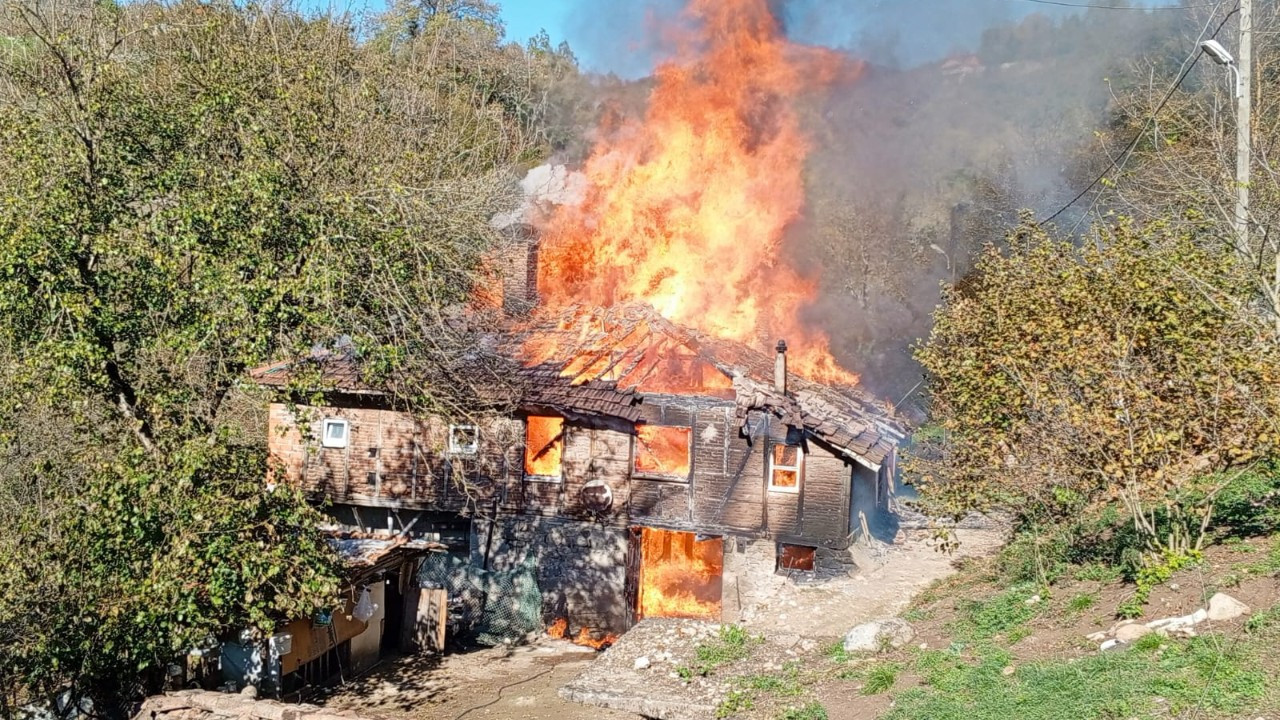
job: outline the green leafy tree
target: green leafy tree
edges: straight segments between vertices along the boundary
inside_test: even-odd
[[[28,2],[13,0],[0,7],[0,284],[0,538],[0,714],[67,689],[109,715],[123,715],[139,693],[155,690],[163,664],[192,645],[243,626],[261,630],[336,602],[337,568],[317,525],[323,518],[293,487],[266,488],[265,440],[242,427],[246,369],[281,356],[307,353],[314,342],[349,335],[373,375],[401,389],[411,408],[463,410],[479,384],[499,385],[500,375],[479,373],[490,350],[481,342],[492,316],[471,302],[488,256],[500,246],[488,219],[509,205],[519,166],[541,155],[542,88],[551,64],[503,42],[490,5],[478,2],[427,5],[412,33],[393,11],[360,29],[347,17],[314,17],[277,4]]]
[[[917,450],[913,465],[925,502],[946,513],[1000,505],[1028,515],[1038,510],[1058,519],[1083,507],[1121,503],[1152,554],[1183,553],[1200,548],[1218,489],[1201,487],[1208,473],[1248,465],[1268,455],[1275,444],[1280,354],[1251,301],[1247,280],[1237,271],[1235,257],[1158,223],[1139,227],[1125,221],[1097,229],[1094,241],[1082,248],[1053,238],[1036,225],[1024,225],[1011,236],[1009,251],[987,250],[970,276],[948,292],[929,339],[916,355],[927,371],[932,413],[941,431],[932,445]]]

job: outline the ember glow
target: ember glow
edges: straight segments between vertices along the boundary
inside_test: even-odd
[[[693,533],[647,528],[641,529],[641,569],[639,575],[638,619],[649,617],[683,618],[716,620],[720,619],[723,564],[723,541],[719,538],[707,538],[699,541]]]
[[[803,164],[810,145],[802,132],[795,103],[800,94],[856,76],[857,68],[832,53],[787,42],[764,0],[690,0],[684,14],[692,33],[682,38],[680,56],[656,68],[656,85],[643,118],[626,118],[605,129],[584,169],[589,185],[583,204],[562,206],[543,229],[538,284],[543,302],[556,308],[578,303],[603,307],[633,301],[647,302],[670,320],[716,336],[758,346],[782,336],[792,343],[791,368],[802,375],[823,382],[854,384],[858,378],[839,367],[829,353],[827,336],[800,325],[801,311],[816,297],[815,283],[800,276],[788,262],[780,245],[787,226],[798,218],[804,205]]]

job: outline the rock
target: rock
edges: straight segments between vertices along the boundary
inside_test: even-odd
[[[1100,651],[1105,652],[1117,649],[1122,649],[1127,645],[1118,639],[1109,639],[1101,644]]]
[[[634,669],[639,670],[648,669],[651,664],[650,659],[646,656],[640,656],[635,659],[634,664]]]
[[[900,618],[889,618],[863,623],[850,630],[844,637],[843,645],[846,652],[876,652],[889,648],[898,649],[914,638],[915,632],[911,625]]]
[[[1250,607],[1229,595],[1219,592],[1210,598],[1208,606],[1207,615],[1209,620],[1218,621],[1231,620],[1251,612]]]
[[[1152,629],[1144,625],[1134,623],[1123,626],[1118,629],[1115,634],[1115,639],[1125,643],[1131,643],[1148,634],[1154,632]]]
[[[1189,628],[1207,619],[1209,615],[1205,609],[1200,609],[1188,615],[1160,619],[1146,623],[1146,627],[1158,631],[1172,632],[1183,629]]]
[[[1086,636],[1086,639],[1092,642],[1101,642],[1108,638],[1109,633],[1106,631],[1096,631],[1098,632],[1091,633]]]
[[[1016,671],[1014,666],[1010,665],[1003,668],[1001,672],[1002,676],[1009,676],[1013,675]]]
[[[1024,600],[1024,604],[1029,605],[1034,605],[1039,603],[1042,598],[1038,593]]]

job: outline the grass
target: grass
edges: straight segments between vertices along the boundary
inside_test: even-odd
[[[963,640],[985,640],[1018,628],[1037,615],[1045,603],[1043,601],[1028,605],[1027,600],[1038,593],[1035,583],[1021,583],[989,599],[964,601],[959,608],[961,618],[951,627],[955,635]]]
[[[754,708],[754,701],[751,693],[735,690],[730,692],[726,698],[720,703],[716,710],[716,718],[722,720],[738,713],[750,710]]]
[[[707,676],[720,667],[748,657],[753,647],[761,642],[761,638],[751,635],[738,625],[722,625],[718,637],[695,647],[695,663],[677,668],[678,675],[687,680],[695,676]]]
[[[1046,661],[1021,664],[1014,676],[1004,676],[1001,670],[1011,662],[1010,654],[988,644],[973,658],[951,651],[925,651],[916,656],[912,669],[923,679],[922,685],[899,694],[886,720],[905,720],[919,718],[990,720],[1014,718],[1029,720],[1178,717],[1192,708],[1226,714],[1238,714],[1266,693],[1266,675],[1257,668],[1248,652],[1220,647],[1220,638],[1195,638],[1185,642],[1168,641],[1150,634],[1128,651],[1085,656],[1074,661]]]
[[[1109,564],[1097,562],[1092,562],[1074,567],[1072,575],[1077,581],[1089,581],[1107,583],[1119,581],[1124,576],[1121,567]]]
[[[1252,633],[1257,633],[1275,627],[1280,626],[1280,605],[1275,605],[1270,608],[1254,613],[1245,623],[1245,629]]]
[[[1272,537],[1266,556],[1253,563],[1246,565],[1244,570],[1250,574],[1265,575],[1273,575],[1280,574],[1280,536]]]
[[[801,706],[785,709],[778,717],[779,720],[828,720],[828,715],[825,708],[819,703],[812,701]]]
[[[804,685],[801,681],[800,674],[801,663],[797,661],[791,661],[784,664],[780,674],[761,674],[742,677],[736,680],[737,684],[742,688],[784,697],[792,697],[804,693]]]
[[[1069,614],[1078,615],[1094,607],[1098,601],[1098,595],[1095,593],[1081,593],[1072,597],[1067,603],[1066,610]]]
[[[862,689],[862,695],[874,695],[883,693],[892,688],[901,669],[899,665],[890,663],[874,666],[866,675],[866,681]]]

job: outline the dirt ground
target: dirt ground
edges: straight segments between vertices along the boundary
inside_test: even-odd
[[[582,671],[599,653],[561,640],[543,639],[534,644],[507,648],[492,648],[440,656],[431,655],[408,657],[382,663],[369,673],[332,691],[328,697],[312,701],[338,711],[351,710],[366,717],[434,720],[527,718],[531,720],[630,720],[636,716],[576,704],[561,699],[556,691]]]
[[[384,663],[364,676],[346,684],[319,702],[337,711],[350,710],[369,717],[438,720],[470,718],[549,720],[632,720],[640,716],[562,700],[558,690],[585,672],[599,654],[564,641],[544,639],[529,645],[436,656],[411,657]],[[814,586],[800,587],[779,597],[775,607],[762,607],[745,623],[752,631],[766,635],[770,645],[794,657],[796,650],[787,650],[803,640],[809,649],[830,641],[862,621],[899,614],[919,591],[934,581],[954,574],[958,558],[991,554],[1001,545],[1001,533],[987,530],[961,530],[956,532],[961,543],[958,553],[949,555],[936,551],[924,533],[915,533],[898,545],[883,549],[875,559],[879,566],[854,576]],[[864,704],[852,715],[831,706],[832,717],[853,720],[875,717]],[[690,636],[690,653],[696,640]]]

